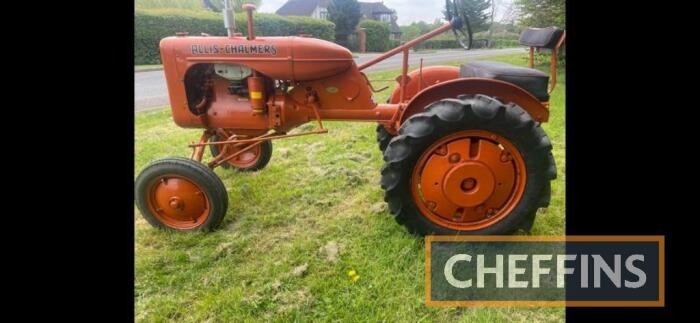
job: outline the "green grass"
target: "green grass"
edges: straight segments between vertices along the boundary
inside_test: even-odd
[[[220,230],[209,234],[163,232],[150,227],[135,208],[135,308],[137,321],[384,321],[458,321],[463,322],[564,321],[564,308],[427,308],[424,304],[424,248],[422,240],[407,233],[384,208],[383,193],[378,183],[382,159],[375,142],[374,123],[326,122],[330,134],[275,140],[273,157],[267,168],[257,173],[242,174],[219,168],[215,170],[227,187],[230,201],[228,212]],[[185,145],[199,138],[200,130],[181,129],[173,124],[169,109],[136,113],[135,166],[138,173],[150,161],[169,156],[188,156],[191,151]],[[552,97],[550,122],[543,126],[553,142],[559,177],[553,182],[552,206],[540,211],[533,229],[534,235],[564,235],[564,75],[563,71],[558,77],[559,84]],[[337,242],[340,252],[336,263],[329,261],[318,250],[332,241]],[[526,56],[517,55],[489,59],[526,65]],[[391,80],[399,71],[370,73],[369,79]],[[308,263],[306,274],[300,277],[292,273],[294,268]],[[346,274],[351,268],[361,276],[354,284]],[[389,94],[389,89],[377,95],[377,101],[382,103]],[[375,83],[375,88],[396,83],[384,81]]]
[[[150,65],[135,65],[135,71],[151,70],[162,69],[162,65],[160,64],[152,64]]]

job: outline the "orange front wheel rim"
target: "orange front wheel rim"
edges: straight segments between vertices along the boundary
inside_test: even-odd
[[[472,231],[486,228],[500,221],[510,213],[522,198],[526,181],[526,167],[521,154],[509,140],[488,131],[480,130],[468,130],[455,133],[440,139],[425,150],[418,160],[411,175],[411,192],[415,203],[422,215],[434,223],[457,231]]]
[[[154,216],[164,225],[172,228],[184,230],[199,227],[206,221],[209,216],[210,208],[208,199],[203,189],[198,185],[192,181],[181,176],[173,175],[162,175],[153,180],[149,185],[147,200],[148,207]]]

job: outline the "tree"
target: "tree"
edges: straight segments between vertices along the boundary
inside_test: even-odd
[[[531,27],[544,27],[555,26],[561,28],[565,28],[565,0],[515,0],[514,4],[519,14],[518,23],[524,26]]]
[[[367,19],[360,22],[358,26],[365,29],[367,34],[366,45],[368,51],[373,52],[382,52],[389,49],[389,45],[390,31],[389,23],[380,21],[372,20]]]
[[[490,16],[490,20],[489,27],[488,32],[489,30],[488,36],[489,40],[493,38],[492,37],[495,25],[494,26],[494,21],[497,4],[497,0],[492,0]]]
[[[360,6],[357,0],[331,0],[331,1],[327,9],[329,19],[336,25],[336,42],[343,46],[348,47],[348,35],[354,32],[357,25],[361,17]]]
[[[491,8],[491,0],[454,0],[450,1],[446,1],[446,6],[449,6],[453,6],[453,1],[456,3],[457,11],[463,13],[467,16],[471,28],[474,33],[487,30],[490,26]],[[446,7],[445,13],[449,8]],[[450,7],[449,10],[452,10]]]
[[[413,22],[408,25],[400,26],[401,32],[402,32],[401,36],[401,40],[406,41],[411,40],[432,30],[444,24],[438,18],[434,23],[430,24],[423,21]]]

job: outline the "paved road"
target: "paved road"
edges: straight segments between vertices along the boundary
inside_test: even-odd
[[[135,112],[145,111],[164,106],[169,104],[164,76],[161,70],[155,71],[135,72]],[[524,48],[509,48],[507,49],[479,49],[467,51],[461,50],[441,50],[436,52],[416,53],[412,52],[409,56],[410,69],[417,68],[422,57],[424,66],[470,58],[481,58],[485,57],[511,54],[525,52]],[[367,69],[367,71],[379,71],[400,68],[402,59],[402,55],[398,54]],[[358,64],[364,63],[380,54],[359,54],[359,57],[355,59]]]

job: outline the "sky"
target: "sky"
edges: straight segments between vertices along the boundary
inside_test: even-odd
[[[437,18],[443,18],[442,12],[444,5],[444,0],[384,0],[383,3],[389,8],[397,11],[398,21],[398,25],[407,25],[415,21],[423,21],[431,23]],[[262,0],[262,4],[258,11],[260,12],[273,13],[284,4],[287,0]],[[501,0],[496,3],[502,3],[511,2],[511,0]],[[364,2],[382,2],[375,0],[364,0]],[[499,14],[497,11],[496,20],[498,20]],[[496,6],[500,8],[505,6]]]

